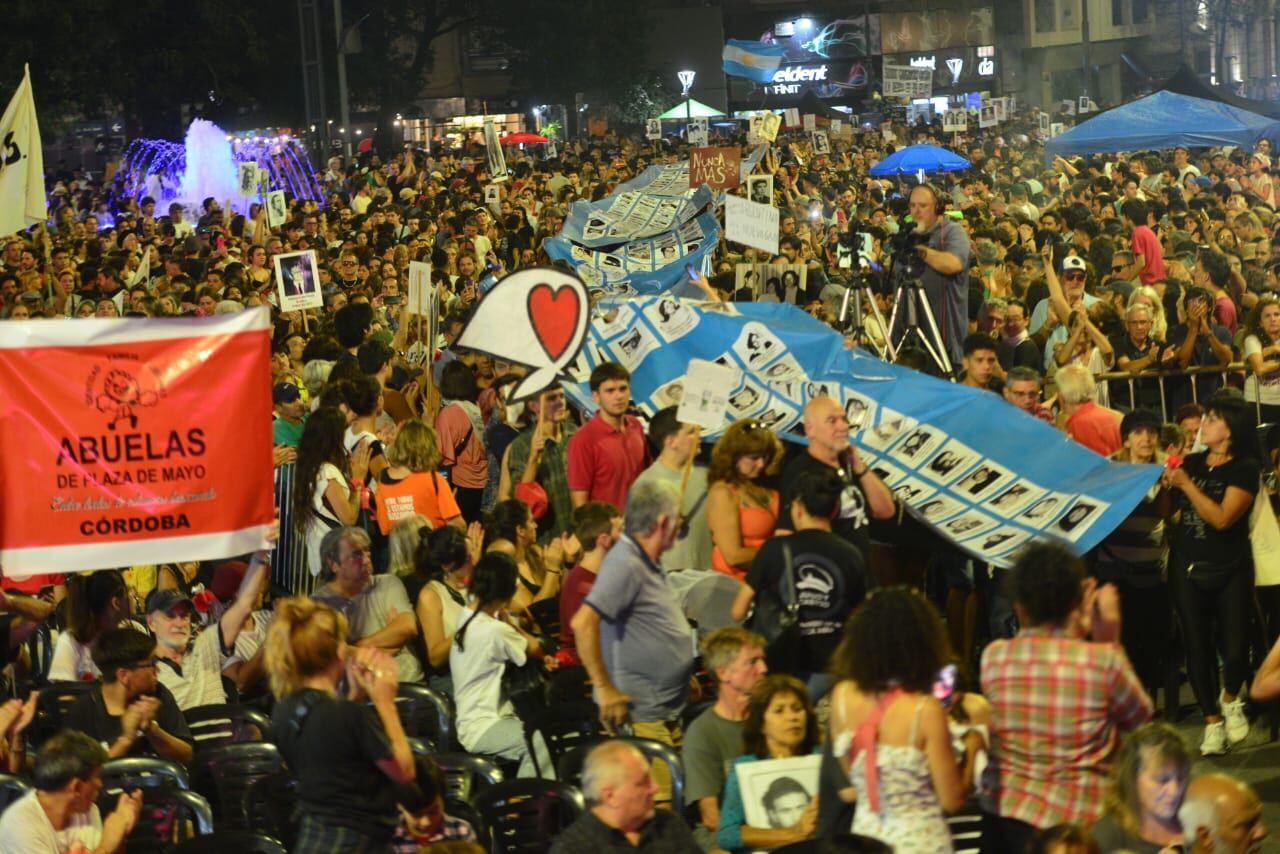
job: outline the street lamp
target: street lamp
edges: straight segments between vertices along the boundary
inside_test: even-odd
[[[686,103],[686,139],[688,142],[689,131],[689,127],[691,120],[691,105],[689,96],[696,74],[695,70],[678,70],[677,75],[682,87],[682,96]]]

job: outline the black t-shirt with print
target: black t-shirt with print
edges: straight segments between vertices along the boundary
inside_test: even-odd
[[[1174,490],[1175,509],[1182,512],[1173,530],[1173,543],[1177,554],[1183,561],[1216,563],[1237,561],[1249,556],[1249,511],[1244,512],[1227,530],[1217,530],[1203,520],[1183,490]],[[1209,467],[1206,451],[1186,456],[1182,467],[1197,487],[1216,503],[1221,504],[1228,488],[1234,485],[1254,496],[1259,491],[1260,471],[1258,464],[1248,459],[1234,458],[1219,466]]]
[[[860,484],[843,469],[830,466],[814,458],[811,454],[805,452],[796,455],[784,469],[780,483],[781,498],[779,527],[785,529],[790,527],[790,508],[794,493],[794,486],[803,474],[810,472],[835,471],[846,485],[842,495],[840,511],[833,523],[833,532],[857,549],[865,566],[869,564],[870,534],[870,512],[867,498]]]
[[[824,670],[840,639],[843,625],[850,613],[865,598],[868,586],[865,563],[857,550],[841,537],[823,530],[803,530],[786,536],[770,538],[757,552],[744,582],[755,591],[771,590],[782,596],[782,579],[785,566],[784,542],[790,548],[798,611],[798,625],[801,642],[793,669],[797,672],[816,672]]]

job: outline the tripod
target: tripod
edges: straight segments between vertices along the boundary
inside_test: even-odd
[[[890,336],[891,327],[886,325],[870,288],[858,271],[851,274],[851,282],[845,286],[838,324],[852,335],[854,347],[867,347],[883,360],[894,361],[896,357],[896,351]],[[884,342],[876,342],[865,327],[863,309],[864,301],[870,305],[873,316],[884,333]],[[853,304],[852,317],[849,310],[851,299]]]
[[[899,353],[910,341],[918,341],[945,377],[950,378],[953,368],[922,283],[917,279],[903,277],[896,290],[887,339],[892,352]],[[893,338],[899,311],[905,304],[906,310],[904,328],[895,343]],[[919,314],[922,310],[928,329],[921,327]]]

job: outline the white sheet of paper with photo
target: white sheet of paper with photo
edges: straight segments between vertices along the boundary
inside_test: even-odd
[[[494,183],[486,186],[485,191],[486,206],[490,208],[495,217],[500,216],[501,189],[501,185]]]
[[[817,795],[819,783],[821,756],[816,753],[807,756],[765,760],[740,764],[735,766],[741,790],[746,824],[754,827],[769,828],[770,820],[763,801],[771,783],[781,777],[789,777],[801,784],[812,797]]]
[[[434,289],[430,282],[431,266],[428,262],[411,261],[409,265],[408,300],[408,310],[410,314],[419,315],[430,317]]]
[[[268,227],[275,228],[282,226],[287,219],[287,205],[284,190],[275,190],[267,194],[267,211]]]
[[[661,125],[661,120],[657,118],[646,119],[646,139],[653,141],[660,140],[662,136]]]
[[[484,134],[489,171],[493,182],[500,182],[508,179],[505,157],[494,123],[493,119],[486,119],[484,125]]]
[[[797,108],[787,108],[785,111],[785,118],[786,124],[790,127],[794,127],[800,124],[800,115]]]
[[[1065,128],[1065,123],[1051,123],[1049,127],[1049,135],[1051,139],[1064,132]]]
[[[324,298],[319,282],[315,250],[306,251],[278,255],[273,259],[277,282],[277,296],[282,313],[324,307]],[[310,282],[308,287],[295,294],[285,294],[284,268],[287,264],[293,272],[300,269],[299,261],[310,273]],[[295,282],[295,287],[301,287],[301,283]]]
[[[963,133],[967,128],[967,116],[965,110],[961,109],[955,110],[947,110],[943,115],[943,130],[947,133]]]
[[[833,135],[841,135],[843,128],[843,122],[839,119],[830,119],[830,130]]]
[[[816,115],[812,114],[805,114],[802,118],[802,126],[804,131],[811,133],[816,130]]]
[[[705,430],[718,430],[725,424],[729,393],[740,381],[740,371],[735,368],[699,359],[692,359],[684,378],[684,389],[677,414],[678,420],[683,423],[697,424]]]
[[[761,117],[760,134],[764,140],[771,143],[775,141],[782,123],[782,118],[775,113],[770,112]]]
[[[725,195],[725,236],[727,240],[777,254],[779,237],[779,210],[772,205],[761,204],[733,195]]]
[[[998,123],[995,117],[995,113],[994,106],[984,103],[979,112],[979,127],[984,129],[996,126]]]
[[[256,164],[252,162],[239,163],[238,170],[238,195],[243,198],[248,198],[256,195],[258,179],[258,170]]]

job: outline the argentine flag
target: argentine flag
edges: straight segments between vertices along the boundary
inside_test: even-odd
[[[724,73],[733,76],[742,77],[761,84],[771,82],[784,57],[785,49],[782,45],[751,41],[730,39],[725,46],[722,55],[722,65]]]

